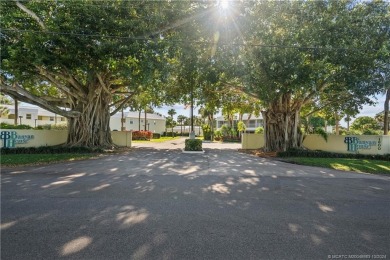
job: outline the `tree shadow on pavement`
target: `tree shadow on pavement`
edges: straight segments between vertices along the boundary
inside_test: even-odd
[[[8,168],[2,171],[1,224],[1,251],[3,259],[61,259],[196,259],[301,258],[326,258],[330,255],[343,254],[388,254],[389,217],[388,200],[390,194],[389,183],[390,178],[381,176],[362,176],[313,167],[303,167],[241,153],[233,150],[207,149],[205,154],[183,154],[179,149],[171,150],[142,148],[123,154],[82,161],[35,167]]]

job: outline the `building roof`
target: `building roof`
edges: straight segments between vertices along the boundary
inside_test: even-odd
[[[46,110],[41,108],[38,108],[38,115],[41,116],[47,116],[52,117],[56,116],[56,115],[56,114]],[[62,115],[58,115],[58,113],[57,116],[61,116]]]
[[[259,116],[255,116],[253,113],[250,118],[250,120],[263,119],[262,115],[260,114]],[[215,120],[220,121],[226,121],[225,117],[224,116],[220,116],[215,118],[217,119]],[[249,119],[248,118],[249,114],[243,114],[242,120],[244,121]],[[239,116],[237,113],[234,118],[234,120],[238,120]]]
[[[39,108],[35,107],[19,106],[21,105],[18,106],[19,111],[22,110],[23,110],[24,113],[31,113],[36,114],[38,113],[38,109]],[[15,106],[13,105],[9,105],[1,104],[1,106],[6,107],[8,110],[10,115],[11,114],[15,114]]]
[[[56,114],[54,113],[39,107],[35,106],[23,106],[19,105],[18,108],[20,113],[28,113],[35,114],[41,116],[47,116],[52,117],[56,116]],[[158,114],[147,113],[147,119],[152,120],[165,120],[165,117]],[[124,112],[126,118],[138,118],[139,116],[139,112],[135,111],[131,111],[129,112]],[[9,110],[9,114],[15,114],[14,107],[14,105],[1,105],[8,108],[7,109]],[[118,118],[121,118],[123,113],[119,112],[112,116]],[[145,113],[141,113],[141,119],[145,118]],[[59,117],[61,115],[57,115]]]
[[[159,114],[146,113],[148,121],[149,120],[165,120],[165,117],[158,115]],[[131,118],[138,119],[139,117],[139,112],[135,111],[131,111],[129,112],[124,112],[125,117],[127,118]],[[120,118],[122,117],[122,113],[120,112],[119,112],[114,115],[113,116],[113,117]],[[141,113],[141,119],[144,119],[145,117],[145,113]]]

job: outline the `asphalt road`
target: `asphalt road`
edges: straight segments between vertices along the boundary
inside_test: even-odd
[[[140,146],[127,154],[105,156],[101,158],[43,166],[15,168],[3,168],[1,175],[1,259],[214,259],[348,259],[373,259],[374,255],[390,257],[390,178],[386,176],[358,174],[289,164],[240,153],[228,147],[213,147],[210,143],[204,154],[182,154],[178,144],[160,144],[158,150]]]

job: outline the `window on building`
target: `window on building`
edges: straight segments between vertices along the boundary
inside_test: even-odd
[[[255,128],[256,126],[256,120],[249,120],[249,122],[248,127],[251,128]]]
[[[141,120],[141,123],[145,122],[143,121],[145,120]]]
[[[66,118],[65,117],[61,117],[61,121],[66,121]]]
[[[49,121],[50,119],[50,121],[54,121],[54,117],[50,117]]]
[[[130,120],[129,123],[132,124],[134,123],[133,120]]]
[[[38,116],[38,120],[43,120],[43,117],[42,116]]]
[[[9,116],[8,114],[8,119],[15,119],[15,115],[14,114],[10,114]]]
[[[32,115],[30,114],[26,114],[26,119],[32,119]]]

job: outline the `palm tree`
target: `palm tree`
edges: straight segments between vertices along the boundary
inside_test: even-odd
[[[173,120],[173,117],[176,113],[175,109],[171,108],[173,109],[168,110],[168,114]]]
[[[208,119],[208,124],[210,125],[211,133],[211,141],[213,141],[214,123],[214,113],[216,112],[215,109],[211,109],[203,107],[201,107],[198,112],[200,114],[202,118]],[[203,134],[205,134],[204,132]]]
[[[169,114],[171,119],[170,122],[171,120],[172,133],[172,137],[174,137],[173,134],[173,129],[176,124],[174,120],[173,121],[173,117],[176,113],[175,109],[171,108],[173,109],[168,110],[168,116]]]
[[[182,131],[183,122],[185,122],[186,118],[187,117],[183,115],[179,115],[177,118],[178,123],[180,123],[181,129],[181,136],[183,136],[183,129]]]
[[[144,107],[144,123],[145,121],[144,127],[144,131],[145,131],[149,130],[149,126],[147,129],[147,113],[154,113],[154,111],[152,107],[147,105],[147,106]]]

